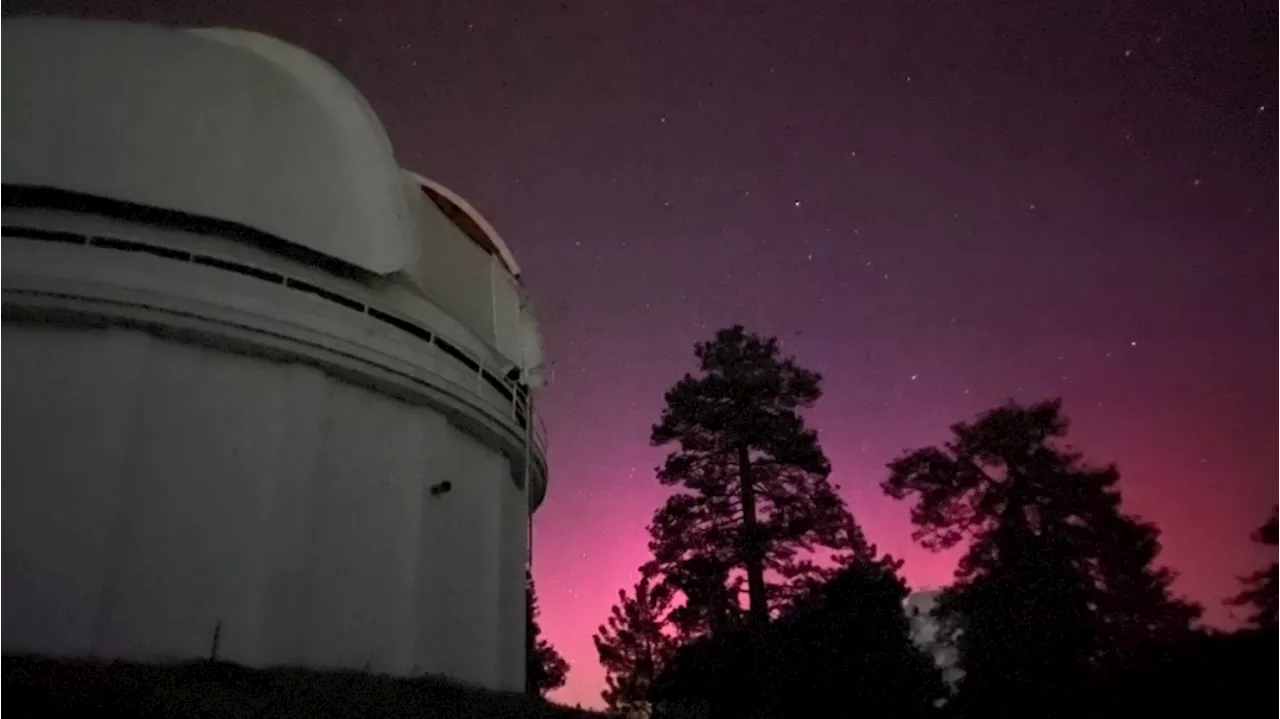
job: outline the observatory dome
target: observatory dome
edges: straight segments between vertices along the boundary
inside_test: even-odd
[[[4,95],[13,110],[4,114],[4,135],[24,138],[4,148],[3,183],[59,189],[237,223],[278,237],[381,275],[404,269],[419,251],[408,229],[411,210],[390,141],[367,102],[349,82],[323,60],[286,43],[257,33],[226,29],[180,31],[153,25],[44,18],[7,19],[4,58],[18,66],[5,73]]]
[[[531,514],[547,492],[546,439],[533,404],[544,374],[543,340],[513,252],[487,219],[445,184],[401,167],[379,119],[358,91],[331,66],[302,49],[254,32],[49,18],[14,18],[3,22],[3,246],[4,428],[3,605],[6,652],[145,660],[217,657],[251,666],[345,667],[399,675],[434,673],[497,689],[523,689],[526,564]]]

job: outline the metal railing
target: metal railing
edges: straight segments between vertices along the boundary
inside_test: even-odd
[[[479,356],[412,319],[382,310],[323,281],[288,276],[276,270],[257,266],[226,256],[216,256],[133,240],[6,225],[2,235],[30,240],[87,246],[110,250],[142,253],[170,260],[195,264],[212,269],[231,272],[308,294],[358,313],[427,343],[432,351],[468,368],[467,374],[475,378],[475,386],[466,388],[485,400],[491,407],[512,420],[524,431],[529,420],[531,391],[525,384],[506,378],[497,368],[489,367]],[[546,426],[534,410],[532,433],[535,445],[545,450],[547,446]],[[503,400],[493,401],[491,392],[496,393]],[[441,377],[457,385],[447,376]]]

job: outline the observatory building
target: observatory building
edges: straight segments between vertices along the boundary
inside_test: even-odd
[[[28,18],[3,22],[3,450],[3,652],[156,661],[216,658],[248,665],[359,669],[396,675],[439,674],[498,690],[523,688],[525,576],[529,519],[546,489],[545,443],[530,398],[543,379],[543,345],[511,252],[485,219],[447,187],[401,167],[380,121],[360,94],[329,65],[301,49],[262,35],[233,29],[187,30],[140,24]]]

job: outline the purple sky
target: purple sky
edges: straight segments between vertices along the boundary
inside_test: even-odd
[[[85,11],[73,3],[12,1],[6,14],[38,11],[255,29],[294,42],[331,61],[363,91],[388,128],[403,165],[445,182],[469,199],[499,227],[523,266],[546,333],[554,371],[541,405],[552,447],[550,492],[536,519],[536,572],[546,632],[573,664],[561,700],[597,705],[602,679],[589,636],[646,555],[645,524],[664,496],[652,474],[662,455],[646,446],[665,389],[693,366],[692,344],[735,322],[783,339],[784,349],[826,375],[826,396],[811,414],[847,500],[873,541],[908,560],[907,576],[919,586],[947,582],[953,560],[912,547],[906,509],[879,494],[885,463],[901,450],[944,439],[947,425],[1005,400],[1063,396],[1077,446],[1095,461],[1119,463],[1128,507],[1165,527],[1166,560],[1184,574],[1179,587],[1208,604],[1214,621],[1227,618],[1217,602],[1266,556],[1246,539],[1277,500],[1276,422],[1277,19],[1275,2],[945,1],[583,0],[532,2],[112,2]]]

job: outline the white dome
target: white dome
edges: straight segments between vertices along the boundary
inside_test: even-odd
[[[264,35],[232,29],[182,30],[153,25],[46,18],[15,18],[3,22],[3,137],[22,137],[22,142],[5,143],[1,171],[5,185],[53,188],[221,220],[253,228],[379,275],[404,269],[421,251],[411,229],[410,200],[386,133],[360,93],[327,63],[303,50]]]

